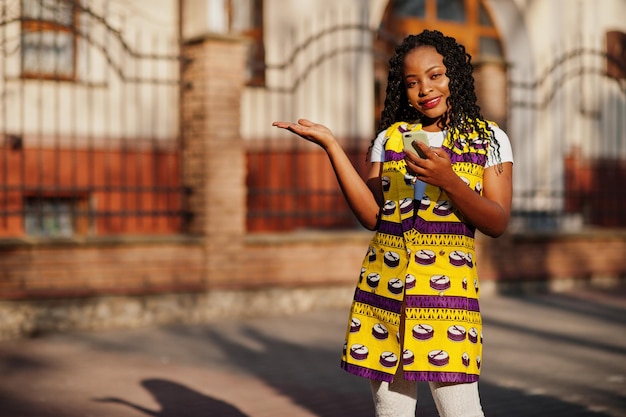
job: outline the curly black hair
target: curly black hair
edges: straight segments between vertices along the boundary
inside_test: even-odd
[[[441,119],[439,126],[442,130],[449,129],[453,140],[457,140],[464,132],[476,131],[481,139],[493,144],[496,158],[499,162],[499,146],[490,127],[481,114],[477,101],[475,90],[471,57],[466,51],[464,46],[456,41],[453,37],[446,36],[439,31],[425,30],[419,34],[407,36],[395,50],[395,54],[389,61],[389,70],[385,101],[378,130],[379,133],[398,121],[421,122],[423,115],[414,108],[409,105],[404,79],[403,68],[405,56],[413,49],[424,46],[432,46],[442,56],[449,82],[450,95],[447,100],[448,110]]]

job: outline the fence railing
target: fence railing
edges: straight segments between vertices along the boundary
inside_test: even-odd
[[[180,62],[177,34],[155,34],[140,26],[124,25],[125,20],[88,7],[88,3],[67,1],[13,0],[0,3],[0,209],[0,237],[31,235],[55,236],[181,232],[187,215],[185,191],[181,181]],[[514,197],[512,230],[550,231],[626,227],[626,193],[619,192],[626,180],[626,81],[607,72],[609,58],[598,40],[588,45],[576,44],[555,49],[543,69],[512,68],[509,73],[509,116],[507,131],[514,147]],[[308,30],[286,41],[285,62],[267,64],[269,86],[248,88],[244,105],[242,130],[246,137],[258,115],[279,114],[283,117],[321,114],[337,122],[340,139],[360,172],[366,173],[365,154],[371,138],[362,132],[373,131],[375,103],[374,92],[374,74],[389,59],[374,47],[374,35],[367,25],[350,22],[350,15],[325,17],[323,25],[302,25]],[[261,137],[246,138],[248,170],[247,185],[248,231],[281,231],[302,228],[352,228],[359,227],[344,200],[324,154],[312,144],[264,133]],[[67,5],[52,14],[48,6]],[[257,121],[268,127],[271,119]]]
[[[626,182],[626,79],[615,78],[607,70],[611,57],[601,47],[601,41],[590,45],[573,44],[565,48],[554,48],[552,59],[539,74],[523,69],[510,71],[510,135],[513,142],[515,159],[514,210],[513,228],[517,230],[552,231],[576,231],[591,228],[625,228],[626,224],[623,214],[626,209],[626,193],[619,191]]]
[[[514,149],[514,187],[513,218],[510,229],[518,232],[531,231],[553,232],[599,228],[626,228],[626,193],[619,192],[626,182],[626,80],[613,77],[606,69],[611,57],[603,50],[601,40],[589,45],[578,44],[554,50],[544,69],[514,68],[509,70],[509,102],[507,130]],[[273,230],[291,230],[303,227],[321,227],[346,228],[357,227],[334,179],[323,155],[310,155],[312,151],[290,142],[281,142],[269,137],[249,141],[248,224],[250,231]],[[281,94],[290,96],[281,102],[266,89],[267,94],[256,93],[255,110],[301,104],[300,78],[297,71],[299,66],[295,59],[280,65],[282,78],[298,80],[292,87],[283,88]],[[337,25],[334,30],[325,29],[318,35],[312,33],[300,43],[292,46],[293,52],[285,55],[296,57],[303,51],[313,55],[317,49],[311,46],[326,33],[354,30],[356,25]],[[345,145],[358,167],[364,172],[365,151],[371,137],[344,138]],[[324,89],[325,75],[346,71],[345,62],[337,61],[334,68],[328,67],[318,73],[314,67],[307,67],[307,76],[316,80],[320,89]],[[337,36],[333,45],[335,51],[356,50],[349,36]],[[373,66],[389,58],[380,56],[380,49],[375,50],[372,42],[366,54],[371,60],[360,61]],[[349,98],[355,101],[364,99],[358,92]],[[348,119],[342,125],[352,126],[359,123]],[[307,60],[318,63],[317,56],[311,55]],[[260,111],[250,111],[252,119],[258,113],[267,114]],[[317,98],[318,106],[326,106]],[[329,54],[321,51],[320,58]],[[372,110],[371,121],[376,118]]]
[[[107,7],[97,11],[91,3],[72,1],[11,0],[2,2],[0,13],[0,40],[2,59],[0,71],[0,236],[91,236],[95,235],[173,233],[180,232],[185,217],[184,192],[180,178],[179,90],[180,78],[177,32],[161,34],[149,30],[147,25],[128,25],[120,14],[113,15]]]

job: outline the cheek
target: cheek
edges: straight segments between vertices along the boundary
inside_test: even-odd
[[[440,88],[440,89],[448,95],[450,94],[449,85],[449,80],[450,79],[446,78],[442,81]]]
[[[410,89],[407,89],[406,91],[406,95],[409,99],[413,99],[415,96],[415,94],[411,93],[414,91]]]

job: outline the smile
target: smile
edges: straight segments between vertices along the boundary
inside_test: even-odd
[[[441,97],[436,97],[438,98],[433,99],[420,103],[421,107],[425,109],[431,109],[435,107],[440,103],[441,99]]]

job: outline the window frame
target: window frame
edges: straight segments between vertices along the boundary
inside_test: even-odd
[[[607,31],[605,36],[606,42],[606,71],[609,76],[614,78],[617,80],[626,80],[626,33],[616,30]]]
[[[228,0],[225,4],[228,20],[228,28],[229,32],[238,34],[246,37],[252,40],[252,45],[248,48],[247,65],[249,73],[247,84],[249,86],[261,87],[265,86],[265,58],[264,37],[263,24],[264,0],[249,0],[250,11],[250,19],[248,28],[236,29],[234,8],[238,0]]]
[[[73,1],[67,2],[70,6],[71,20],[71,26],[59,21],[55,21],[45,17],[26,17],[24,13],[25,2],[38,2],[42,0],[20,0],[21,34],[20,43],[21,47],[20,66],[20,73],[22,78],[31,79],[40,79],[62,81],[76,81],[77,71],[77,50],[78,44],[76,30],[78,22],[78,7],[77,3]],[[31,33],[37,36],[47,33],[59,33],[70,34],[72,47],[71,68],[70,75],[63,74],[59,74],[55,72],[46,72],[39,68],[35,70],[25,68],[25,58],[24,37],[25,33]],[[41,43],[38,50],[45,48]],[[64,0],[56,0],[56,3],[66,1]]]
[[[48,192],[40,192],[38,193],[26,193],[23,198],[23,205],[24,209],[23,220],[24,233],[28,236],[54,238],[66,238],[78,236],[86,236],[91,228],[91,221],[87,214],[89,210],[89,193],[65,192],[52,193]]]
[[[437,0],[425,0],[425,17],[397,17],[393,15],[393,7],[392,0],[386,11],[383,23],[384,27],[393,29],[394,34],[401,37],[408,33],[418,33],[426,29],[440,31],[448,36],[454,37],[457,41],[465,46],[467,52],[475,59],[480,59],[480,37],[492,38],[497,41],[504,57],[504,50],[496,25],[488,26],[480,24],[480,12],[482,7],[493,22],[492,13],[488,4],[481,0],[465,0],[465,6],[466,22],[459,22],[439,19],[437,15]]]

